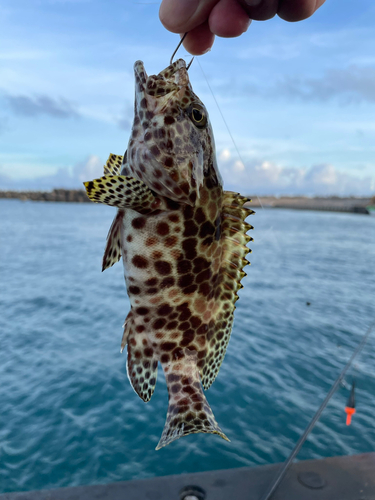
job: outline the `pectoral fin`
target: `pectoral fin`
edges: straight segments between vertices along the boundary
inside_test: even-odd
[[[160,199],[154,196],[151,190],[141,181],[132,177],[116,175],[109,175],[84,183],[87,193],[90,200],[98,203],[102,203],[119,208],[129,208],[143,214],[150,213],[161,208],[162,203]]]

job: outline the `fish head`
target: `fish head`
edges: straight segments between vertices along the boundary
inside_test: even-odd
[[[211,184],[222,184],[216,161],[214,139],[208,113],[204,105],[192,90],[185,61],[180,58],[157,75],[148,76],[141,61],[137,61],[134,66],[135,78],[135,116],[127,152],[128,167],[133,176],[140,179],[158,194],[179,202],[193,204],[198,195],[206,177],[211,177]]]

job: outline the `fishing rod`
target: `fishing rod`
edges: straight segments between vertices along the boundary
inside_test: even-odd
[[[281,468],[271,485],[261,499],[262,500],[269,500],[281,482],[290,467],[292,462],[299,452],[306,439],[320,417],[323,411],[350,367],[353,361],[363,348],[370,334],[375,326],[375,319],[368,328],[360,342],[347,363],[332,386],[326,397],[315,414],[304,432],[296,444],[290,455]]]

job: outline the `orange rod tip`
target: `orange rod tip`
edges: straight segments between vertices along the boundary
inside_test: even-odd
[[[351,424],[352,416],[353,415],[355,414],[355,408],[349,407],[345,407],[345,412],[347,413],[346,424],[348,427]]]

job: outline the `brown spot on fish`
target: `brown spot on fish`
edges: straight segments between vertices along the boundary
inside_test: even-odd
[[[164,236],[168,234],[169,234],[169,226],[168,224],[164,222],[161,222],[157,224],[156,230],[159,235]]]
[[[172,257],[176,260],[179,260],[181,258],[182,254],[179,249],[172,249],[170,253]]]
[[[167,275],[171,273],[171,266],[169,262],[160,260],[154,263],[154,266],[157,272],[161,275]]]
[[[146,222],[146,218],[144,217],[136,217],[136,218],[132,220],[132,224],[133,228],[137,229],[141,229],[145,226]]]
[[[160,316],[168,316],[172,311],[172,306],[171,308],[169,304],[164,304],[160,306],[159,307],[157,310],[157,314]]]
[[[148,267],[148,263],[147,259],[139,255],[135,255],[132,260],[133,265],[137,268],[144,269],[144,268]]]
[[[160,348],[164,351],[171,351],[176,347],[176,343],[174,342],[165,342],[161,344]]]
[[[147,247],[152,246],[158,243],[158,239],[154,237],[150,237],[146,239],[145,243]]]
[[[172,299],[179,295],[179,290],[175,288],[171,290],[168,293],[168,297]]]
[[[166,125],[170,125],[174,123],[175,119],[174,120],[173,116],[167,115],[164,119],[164,124]]]
[[[172,222],[176,222],[174,223],[180,222],[180,218],[178,214],[170,214],[169,216],[168,214],[168,219]]]
[[[165,241],[165,246],[168,247],[172,247],[176,245],[178,241],[178,238],[175,236],[169,236],[171,237],[167,237]]]
[[[161,283],[161,288],[168,288],[174,285],[175,284],[175,280],[171,275],[170,277],[164,278]]]
[[[191,271],[192,267],[192,265],[190,261],[188,260],[183,260],[177,263],[177,270],[178,274],[183,274],[188,273]]]
[[[136,309],[136,313],[140,315],[144,315],[148,314],[149,310],[148,308],[144,307],[139,307]]]
[[[145,285],[150,286],[152,287],[157,285],[158,283],[158,279],[156,278],[151,278],[145,281]]]

